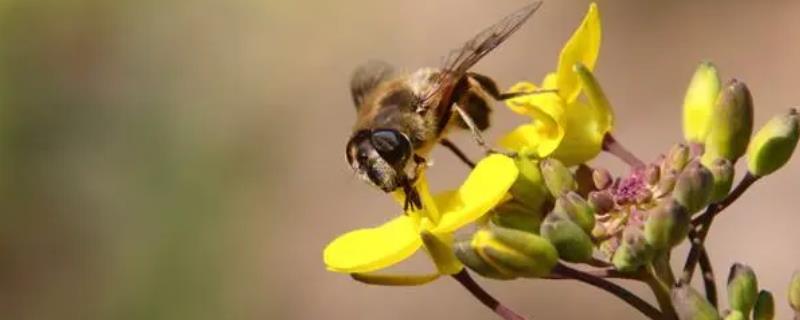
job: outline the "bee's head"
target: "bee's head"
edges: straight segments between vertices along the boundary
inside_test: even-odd
[[[381,189],[386,192],[392,192],[406,182],[407,178],[404,170],[413,152],[410,140],[408,136],[395,129],[374,129],[372,130],[362,130],[355,133],[348,142],[346,152],[347,160],[360,178]]]

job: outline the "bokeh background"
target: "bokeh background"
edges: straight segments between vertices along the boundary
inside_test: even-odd
[[[344,160],[344,147],[354,115],[347,86],[352,68],[370,58],[381,58],[407,70],[436,64],[446,52],[526,2],[507,0],[377,1],[205,0],[188,1],[8,0],[0,2],[0,319],[492,319],[492,315],[449,278],[418,288],[369,287],[323,269],[321,250],[330,239],[353,228],[375,225],[400,212],[391,199],[356,180]],[[800,30],[797,26],[799,1],[628,1],[600,1],[605,36],[597,72],[617,112],[616,136],[644,159],[652,159],[680,139],[680,108],[684,91],[695,65],[704,58],[716,62],[723,76],[746,80],[755,95],[757,126],[774,114],[800,104]],[[776,175],[758,184],[718,220],[707,244],[721,285],[731,262],[742,261],[754,266],[761,285],[775,293],[781,319],[790,317],[785,297],[788,278],[800,265],[800,213],[796,204],[800,182],[800,155]],[[532,20],[474,69],[493,76],[504,88],[521,79],[538,80],[555,65],[557,53],[588,7],[586,1],[547,1]],[[576,283],[547,281],[483,282],[486,287],[512,307],[537,319],[584,318],[607,319],[640,318],[633,310],[606,293]],[[432,174],[436,188],[453,187],[468,171],[450,154],[437,150]],[[491,138],[523,121],[498,104]],[[594,163],[625,173],[618,161],[603,154]],[[454,138],[472,155],[479,155],[465,134]],[[418,258],[403,268],[420,271],[432,267]],[[644,287],[626,284],[651,300]]]

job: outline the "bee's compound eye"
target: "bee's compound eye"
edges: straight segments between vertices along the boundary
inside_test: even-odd
[[[373,146],[383,159],[394,166],[402,165],[411,156],[411,145],[409,139],[403,134],[396,130],[390,129],[380,129],[372,132],[371,138],[371,142]]]

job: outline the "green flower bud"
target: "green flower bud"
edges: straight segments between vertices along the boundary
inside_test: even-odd
[[[605,169],[600,168],[594,170],[592,175],[594,184],[597,190],[602,190],[606,189],[611,186],[613,182],[613,178],[609,171]]]
[[[733,79],[721,92],[716,101],[713,111],[710,130],[705,142],[705,152],[702,158],[703,164],[709,166],[716,158],[726,158],[733,163],[745,153],[753,128],[753,101],[747,86],[742,82]]]
[[[656,249],[668,249],[678,244],[685,239],[688,233],[691,217],[687,211],[683,207],[673,200],[669,199],[660,203],[654,208],[649,211],[644,228],[644,235],[647,243]]]
[[[747,317],[741,312],[737,310],[732,310],[725,316],[724,320],[747,320]]]
[[[753,315],[753,320],[770,320],[774,319],[775,315],[775,311],[774,300],[773,296],[770,292],[765,290],[761,290],[758,295],[754,308]]]
[[[623,232],[622,242],[613,254],[612,263],[616,269],[622,272],[634,272],[651,261],[653,257],[653,248],[647,242],[641,229],[632,225],[627,227]]]
[[[476,272],[497,273],[507,276],[542,277],[548,275],[557,262],[558,258],[558,253],[551,243],[539,236],[531,233],[495,226],[479,230],[473,235],[470,245],[476,255],[483,260],[483,265],[470,260],[475,257],[462,248],[457,251],[457,255],[464,264],[471,268],[482,267],[482,270],[474,269]],[[486,272],[485,265],[491,266],[494,271]]]
[[[716,320],[721,319],[715,307],[712,305],[692,287],[686,284],[679,284],[671,289],[671,297],[679,319],[684,320]]]
[[[552,243],[557,250],[560,258],[566,261],[573,262],[583,262],[587,261],[592,257],[593,245],[591,239],[583,229],[563,214],[554,212],[547,216],[541,226],[541,235]]]
[[[535,211],[540,210],[545,203],[551,201],[551,197],[544,182],[538,160],[518,156],[515,160],[519,173],[517,180],[515,181],[510,190],[511,195],[519,202]]]
[[[525,276],[540,277],[548,275],[557,262],[558,258],[558,254],[556,248],[544,238],[534,234],[511,229],[496,227],[492,227],[491,230],[493,236],[500,244],[504,245],[527,258],[527,261],[520,263],[524,260],[503,259],[504,256],[510,252],[499,246],[492,246],[486,247],[486,253],[488,257],[494,257],[493,260],[503,265],[518,266],[516,269],[520,270]],[[497,254],[494,254],[487,249],[491,249]]]
[[[472,245],[472,239],[467,239],[467,240],[455,242],[454,251],[456,256],[465,266],[484,277],[501,280],[508,280],[518,277],[510,273],[506,274],[496,268],[481,257]]]
[[[745,314],[749,314],[755,303],[758,293],[758,285],[756,275],[750,267],[736,262],[730,269],[727,286],[729,303],[732,310],[738,310]]]
[[[728,159],[721,158],[714,161],[709,169],[713,176],[714,184],[710,201],[712,204],[720,201],[726,197],[730,191],[733,183],[734,175],[734,168],[732,164]]]
[[[604,214],[614,209],[615,203],[612,195],[607,191],[594,191],[589,194],[589,203],[597,214]]]
[[[721,85],[718,73],[714,65],[709,62],[703,62],[698,67],[691,80],[685,96],[683,110],[683,130],[685,139],[690,142],[695,143],[704,143],[709,130],[709,125],[712,112],[713,106],[718,95]]]
[[[569,169],[559,161],[553,158],[546,158],[539,163],[546,187],[555,198],[567,192],[576,190],[577,186],[573,176]]]
[[[660,179],[661,175],[660,169],[658,165],[653,164],[649,164],[646,168],[644,174],[646,183],[651,186],[653,186],[657,185]]]
[[[661,174],[661,178],[656,187],[656,190],[654,195],[657,199],[671,193],[675,186],[679,172],[673,170],[668,171],[668,172]]]
[[[698,211],[705,207],[710,201],[714,185],[714,181],[712,173],[704,166],[695,161],[679,174],[673,191],[673,195],[676,201],[681,205],[685,207],[690,214]]]
[[[556,201],[555,210],[557,211],[566,213],[569,218],[584,230],[587,234],[591,232],[595,224],[594,210],[587,201],[582,198],[577,192],[569,192],[559,197]]]
[[[662,165],[662,171],[665,172],[669,171],[669,169],[673,169],[679,172],[683,170],[689,162],[690,158],[690,151],[688,146],[684,144],[675,144],[670,150],[667,154],[665,159]]]
[[[788,162],[798,142],[798,138],[800,135],[800,118],[796,109],[791,109],[788,114],[774,117],[763,127],[757,132],[747,150],[748,171],[755,176],[763,176],[768,175],[780,168]]]
[[[796,271],[793,275],[790,283],[788,295],[789,301],[791,307],[795,312],[800,313],[800,271]]]
[[[538,234],[542,220],[543,220],[541,211],[532,209],[519,201],[518,199],[514,198],[513,199],[500,204],[492,210],[491,220],[493,224],[500,226]]]

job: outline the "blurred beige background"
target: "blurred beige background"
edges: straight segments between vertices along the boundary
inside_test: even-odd
[[[386,196],[356,180],[344,160],[344,147],[354,115],[347,86],[352,68],[369,58],[381,58],[407,70],[438,63],[440,56],[527,1],[446,0],[442,1],[296,1],[282,0],[180,1],[21,0],[0,2],[0,271],[0,319],[492,319],[492,315],[449,278],[418,288],[370,287],[324,270],[320,250],[337,235],[355,228],[375,225],[400,212]],[[652,159],[680,138],[680,108],[687,81],[701,59],[714,60],[725,78],[736,77],[748,82],[757,105],[756,125],[791,106],[799,106],[800,32],[796,24],[800,1],[636,1],[600,1],[604,38],[597,73],[617,112],[616,136],[644,159]],[[732,262],[741,261],[754,266],[761,286],[775,292],[780,318],[789,318],[785,288],[793,270],[800,268],[797,197],[800,184],[800,155],[778,174],[758,184],[718,220],[707,244],[721,285]],[[547,1],[531,21],[474,69],[494,77],[504,88],[521,79],[538,80],[555,65],[558,51],[589,6],[586,1]],[[582,318],[639,319],[635,311],[602,291],[569,282],[537,281],[481,281],[488,289],[518,311],[538,319]],[[453,187],[468,171],[448,153],[437,150],[432,174],[438,188]],[[522,121],[498,104],[491,138]],[[606,155],[594,162],[624,173],[624,167]],[[479,154],[464,135],[455,138],[473,155]],[[419,258],[404,269],[424,270],[430,266]],[[630,286],[646,296],[644,287]]]

